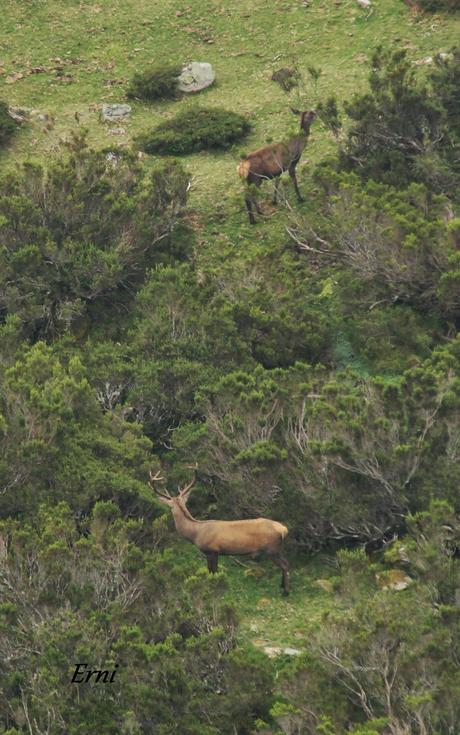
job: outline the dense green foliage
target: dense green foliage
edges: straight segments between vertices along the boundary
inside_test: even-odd
[[[434,12],[441,11],[445,11],[452,12],[460,8],[459,0],[418,0],[417,5],[422,9],[428,11]]]
[[[5,175],[0,182],[0,310],[5,318],[13,315],[22,321],[25,333],[33,337],[53,337],[96,313],[98,320],[107,309],[122,308],[133,286],[144,278],[146,270],[155,264],[186,256],[187,249],[184,243],[175,248],[172,234],[184,202],[188,178],[174,162],[155,170],[144,180],[138,162],[132,154],[108,151],[90,152],[82,135],[70,143],[70,151],[46,170],[40,164],[28,163],[16,172]]]
[[[97,502],[84,528],[78,528],[67,504],[40,508],[33,525],[4,522],[0,530],[2,549],[8,551],[2,560],[2,601],[0,607],[0,649],[3,663],[0,678],[0,727],[20,726],[25,719],[36,723],[37,732],[49,726],[54,731],[77,735],[86,721],[99,731],[108,734],[152,732],[170,735],[177,733],[177,721],[184,735],[232,735],[234,724],[240,732],[247,732],[252,716],[266,714],[271,682],[269,667],[263,655],[234,650],[234,614],[220,601],[225,584],[221,577],[210,578],[205,572],[175,563],[172,554],[164,549],[164,533],[161,522],[122,521],[118,507],[112,502]],[[76,664],[86,662],[99,669],[119,667],[111,687],[70,683]],[[240,692],[244,679],[244,697]]]
[[[437,57],[435,69],[429,76],[426,83],[419,82],[405,50],[386,51],[379,47],[372,58],[372,71],[369,77],[370,91],[362,95],[356,95],[350,102],[345,104],[345,112],[352,122],[347,134],[347,142],[341,153],[342,166],[359,171],[360,175],[400,186],[414,180],[426,183],[433,191],[458,194],[460,138],[458,128],[458,121],[460,105],[458,97],[458,80],[460,73],[460,52],[458,48],[445,58]]]
[[[320,107],[321,117],[339,139],[338,155],[315,168],[306,205],[283,212],[283,232],[269,221],[250,233],[216,202],[191,211],[187,199],[191,178],[177,161],[156,166],[119,147],[94,152],[79,134],[45,165],[30,162],[2,175],[0,189],[0,735],[82,735],[92,729],[103,735],[251,735],[256,732],[308,735],[451,735],[459,730],[460,371],[460,227],[458,215],[459,55],[456,50],[439,60],[422,83],[402,52],[376,53],[368,92],[347,105],[350,129],[341,134],[337,102],[331,97]],[[289,525],[289,555],[301,571],[314,551],[327,555],[324,614],[312,621],[306,608],[301,656],[272,660],[238,636],[238,598],[228,590],[226,574],[209,577],[198,551],[179,539],[147,485],[148,472],[163,469],[170,492],[185,482],[192,462],[198,462],[198,480],[189,508],[198,518],[270,516]],[[190,108],[146,137],[146,151],[176,153],[231,143],[250,129],[245,118],[231,112]],[[118,668],[113,685],[70,684],[75,665],[84,662],[96,669]],[[295,587],[278,625],[287,629],[297,601]],[[256,604],[274,619],[277,592]],[[260,594],[250,567],[242,578]]]
[[[17,127],[17,125],[13,120],[8,113],[8,106],[5,102],[0,100],[0,147],[5,146],[13,135]]]
[[[127,90],[127,97],[146,100],[165,99],[172,99],[178,96],[178,78],[181,70],[180,66],[166,65],[152,68],[135,74],[132,79]]]
[[[329,618],[326,623],[310,641],[308,653],[285,671],[282,691],[289,705],[288,718],[303,733],[326,732],[330,735],[340,735],[345,731],[360,735],[379,733],[452,733],[456,731],[460,715],[458,653],[460,619],[456,593],[460,580],[459,562],[454,559],[455,547],[460,539],[459,519],[446,504],[434,503],[429,511],[408,518],[410,536],[403,543],[394,544],[386,559],[399,567],[383,574],[362,552],[342,552],[338,555],[339,575],[334,582],[347,611]],[[408,587],[403,593],[396,593],[386,586],[393,579],[404,579]],[[322,719],[328,730],[316,730],[316,723]]]
[[[251,128],[249,121],[243,116],[237,113],[217,108],[197,108],[184,109],[173,118],[165,121],[152,131],[141,135],[138,140],[140,146],[146,153],[166,155],[178,155],[212,149],[227,148],[248,134]]]

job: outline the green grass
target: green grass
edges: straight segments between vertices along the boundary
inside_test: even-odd
[[[238,641],[261,647],[290,647],[304,651],[310,632],[323,624],[324,617],[341,606],[339,595],[326,591],[315,583],[320,579],[330,579],[337,574],[332,558],[321,555],[314,557],[303,554],[289,555],[290,569],[290,594],[286,598],[281,591],[281,570],[267,558],[235,557],[219,556],[218,569],[224,575],[228,588],[223,600],[236,609],[239,622]],[[206,559],[197,549],[181,538],[176,538],[174,548],[182,562],[194,568],[196,564],[206,570]]]
[[[224,570],[229,584],[228,601],[236,605],[240,619],[239,638],[258,646],[292,647],[303,651],[309,634],[315,628],[319,627],[324,616],[338,607],[338,602],[334,593],[325,591],[315,584],[316,580],[331,577],[334,573],[334,569],[322,560],[298,557],[290,560],[291,566],[290,581],[291,591],[288,597],[282,596],[280,587],[281,571],[267,559],[255,562],[240,560],[247,568],[243,567],[232,558],[219,558],[220,569]]]

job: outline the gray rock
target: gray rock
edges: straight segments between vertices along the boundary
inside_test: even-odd
[[[21,123],[29,119],[31,111],[27,108],[19,107],[9,107],[8,112],[9,116],[14,120],[19,123]]]
[[[303,652],[298,649],[290,647],[286,647],[264,646],[263,649],[267,656],[271,658],[278,656],[283,654],[291,656],[299,655]]]
[[[198,92],[210,86],[215,81],[215,73],[211,64],[206,62],[192,62],[183,68],[179,78],[179,82],[178,87],[180,91],[187,93]]]
[[[101,111],[101,119],[105,122],[112,122],[116,123],[127,118],[131,112],[131,106],[126,104],[121,104],[103,104]]]
[[[290,647],[286,647],[283,649],[283,653],[286,655],[294,656],[295,655],[301,655],[302,651],[298,649]]]

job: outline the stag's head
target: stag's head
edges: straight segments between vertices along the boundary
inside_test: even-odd
[[[161,475],[161,471],[159,471],[154,475],[151,470],[149,474],[149,485],[160,501],[172,508],[181,508],[182,510],[186,510],[186,504],[190,494],[191,490],[195,483],[197,478],[197,465],[195,465],[190,468],[194,470],[194,474],[192,480],[182,488],[178,488],[178,494],[175,496],[171,496],[168,490],[160,491],[155,483],[164,481],[164,479]]]

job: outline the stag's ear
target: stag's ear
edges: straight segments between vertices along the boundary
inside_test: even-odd
[[[301,113],[299,110],[291,107],[292,108],[290,108],[293,113],[293,114],[298,115],[302,114]]]

